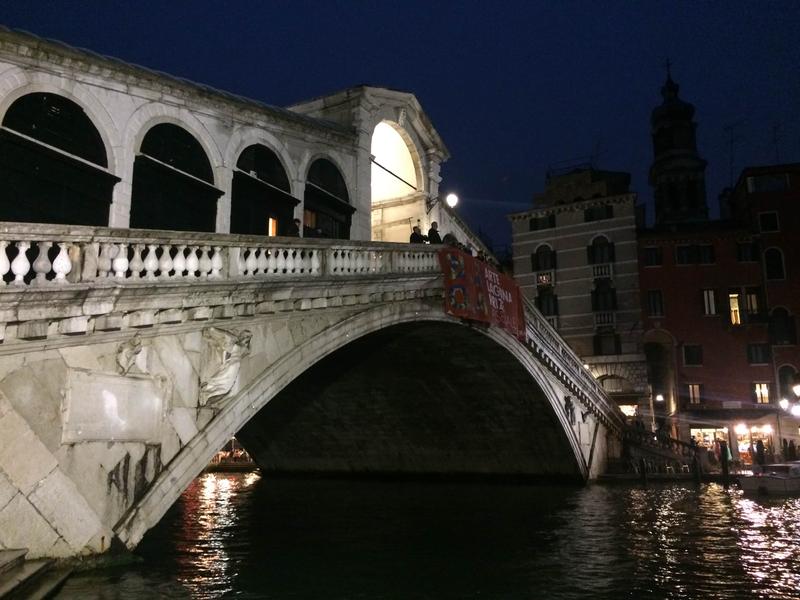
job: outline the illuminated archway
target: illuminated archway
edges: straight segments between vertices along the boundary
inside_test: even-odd
[[[386,120],[377,124],[373,132],[371,144],[371,194],[372,216],[372,239],[388,241],[407,242],[412,227],[422,215],[424,207],[424,189],[422,172],[418,153],[409,135],[398,126]]]

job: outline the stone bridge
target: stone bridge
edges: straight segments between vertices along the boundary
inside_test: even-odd
[[[526,307],[526,344],[499,328],[466,323],[444,314],[442,280],[434,247],[400,244],[32,224],[0,223],[0,419],[0,548],[29,547],[31,556],[70,556],[103,552],[119,542],[132,549],[233,434],[237,434],[265,471],[352,474],[383,473],[414,476],[486,476],[559,478],[583,482],[601,473],[609,457],[619,456],[623,418],[570,349],[532,306]]]

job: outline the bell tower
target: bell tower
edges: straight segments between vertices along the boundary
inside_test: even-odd
[[[693,120],[695,107],[679,98],[679,85],[671,79],[671,64],[667,61],[667,80],[661,89],[662,103],[653,110],[651,116],[651,129],[654,153],[654,159],[649,171],[649,184],[654,187],[656,224],[675,223],[706,220],[708,215],[704,174],[707,162],[698,155],[696,140],[696,124]]]

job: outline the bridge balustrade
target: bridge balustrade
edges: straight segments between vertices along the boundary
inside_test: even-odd
[[[1,223],[0,228],[0,280],[15,286],[59,285],[111,279],[119,283],[140,281],[257,279],[290,277],[297,278],[433,273],[439,270],[436,250],[395,244],[292,238],[268,238],[222,234],[200,234],[184,232],[118,229],[11,223]]]

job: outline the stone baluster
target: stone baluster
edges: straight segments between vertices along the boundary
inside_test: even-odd
[[[245,256],[246,248],[240,247],[236,249],[237,271],[237,275],[241,277],[245,274],[246,265]]]
[[[114,277],[118,279],[124,279],[126,275],[129,266],[129,262],[127,254],[127,244],[123,243],[118,243],[116,255],[112,261],[112,266],[114,273]]]
[[[98,275],[98,279],[106,278],[110,276],[110,272],[112,268],[112,253],[114,249],[114,244],[106,242],[101,244],[101,249],[99,254],[97,263]]]
[[[307,274],[311,274],[311,255],[310,250],[304,249],[297,249],[295,262],[299,265],[300,272]]]
[[[250,247],[247,249],[248,255],[245,261],[245,274],[252,277],[254,274],[257,267],[257,259],[255,255],[255,247]]]
[[[200,250],[199,264],[200,278],[206,280],[211,270],[211,260],[209,256],[210,248],[208,245],[203,245]]]
[[[269,251],[269,255],[267,258],[267,274],[274,274],[277,270],[277,254],[275,249],[272,247]]]
[[[300,260],[297,256],[298,250],[295,248],[288,248],[286,251],[286,269],[287,273],[291,274],[295,274],[300,272]]]
[[[171,244],[161,244],[162,253],[159,262],[160,278],[165,280],[170,278],[170,272],[173,268],[173,261],[170,255]]]
[[[7,249],[9,242],[4,240],[0,241],[0,285],[5,285],[4,276],[9,272],[11,265],[7,255]]]
[[[177,248],[177,253],[173,258],[173,262],[174,278],[183,278],[186,270],[187,263],[185,251],[186,251],[186,245],[180,244]]]
[[[24,285],[24,278],[29,272],[31,266],[25,252],[30,248],[30,242],[21,241],[16,243],[16,246],[19,252],[12,262],[11,265],[11,270],[14,275],[13,285]]]
[[[268,249],[264,247],[260,247],[257,259],[257,268],[259,274],[264,275],[268,273],[269,259],[268,261],[267,255]]]
[[[354,251],[355,257],[355,263],[354,268],[356,273],[360,274],[365,271],[365,251],[359,250]]]
[[[38,254],[33,263],[33,269],[36,274],[34,279],[31,283],[34,285],[40,285],[48,283],[46,277],[50,272],[52,265],[48,256],[49,249],[53,246],[52,242],[46,241],[37,242],[38,250]]]
[[[53,270],[55,273],[54,283],[63,284],[67,282],[66,277],[72,270],[72,264],[66,247],[67,243],[57,243],[59,251],[53,262]],[[127,256],[125,259],[127,270]]]
[[[287,268],[286,251],[278,247],[276,250],[277,255],[276,270],[277,274],[281,275],[285,273]]]
[[[316,275],[320,273],[321,269],[321,252],[317,249],[313,249],[309,251],[311,255],[311,273]]]
[[[211,259],[211,272],[208,277],[210,279],[219,279],[222,277],[221,270],[223,266],[222,251],[222,247],[218,246],[214,246],[213,249],[214,253]]]
[[[157,249],[157,245],[153,244],[147,244],[148,253],[144,260],[144,268],[146,272],[145,279],[152,281],[156,279],[155,271],[158,269],[159,263],[156,253]]]
[[[142,244],[133,244],[133,255],[128,266],[131,272],[131,279],[139,279],[144,266],[141,254],[144,247]]]
[[[340,274],[342,270],[343,259],[342,256],[342,249],[334,248],[328,251],[331,258],[330,263],[330,274]]]
[[[199,259],[197,255],[197,247],[193,245],[188,247],[188,253],[186,257],[186,277],[190,279],[196,278],[199,267]]]

